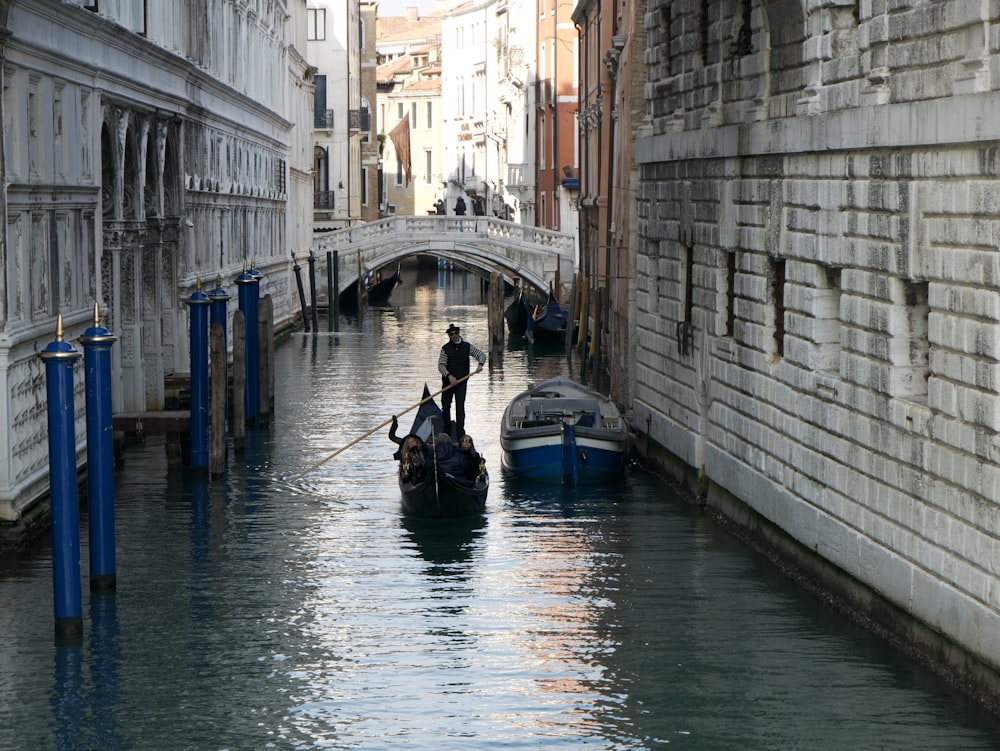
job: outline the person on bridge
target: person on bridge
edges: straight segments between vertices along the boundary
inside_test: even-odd
[[[455,206],[455,215],[460,216],[465,216],[467,211],[467,207],[465,202],[463,198],[459,196],[456,201]]]
[[[452,434],[451,407],[453,399],[455,404],[455,436],[463,435],[465,431],[465,403],[468,379],[470,375],[470,357],[478,361],[477,373],[481,372],[488,356],[482,350],[463,339],[460,334],[460,327],[452,323],[447,330],[449,341],[442,346],[438,361],[438,369],[442,376],[441,406],[443,414],[445,432]]]

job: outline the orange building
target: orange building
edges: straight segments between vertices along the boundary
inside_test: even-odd
[[[577,70],[578,35],[572,20],[573,3],[560,0],[540,0],[537,6],[537,46],[535,96],[535,120],[537,176],[536,189],[536,226],[574,234],[577,228],[575,191],[578,180],[576,138],[576,113],[578,105]]]

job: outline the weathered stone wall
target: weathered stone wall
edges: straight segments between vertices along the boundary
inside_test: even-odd
[[[732,497],[922,625],[923,633],[941,635],[994,670],[1000,669],[1000,470],[1000,222],[1000,80],[993,71],[1000,60],[988,47],[1000,26],[997,8],[977,2],[812,2],[675,2],[650,3],[647,15],[651,133],[636,142],[640,171],[634,292],[636,333],[634,423],[654,454],[664,449],[703,477],[697,488],[711,500]]]
[[[271,294],[278,326],[295,316],[289,280],[291,255],[308,253],[310,242],[311,181],[289,179],[289,173],[307,175],[312,165],[311,119],[305,122],[310,145],[292,152],[294,121],[311,110],[312,90],[305,82],[306,65],[289,60],[289,48],[306,5],[275,0],[241,0],[224,4],[193,0],[179,14],[173,4],[147,8],[143,3],[26,0],[2,5],[2,146],[4,235],[0,236],[0,386],[7,395],[0,405],[0,522],[14,522],[49,489],[43,369],[36,354],[55,337],[57,316],[63,320],[66,340],[72,342],[92,323],[96,304],[102,321],[118,339],[112,350],[114,409],[119,412],[163,409],[165,376],[190,369],[187,299],[199,284],[210,290],[218,276],[236,304],[235,278],[252,262],[264,273],[260,294]],[[77,447],[83,460],[83,367],[77,373]]]

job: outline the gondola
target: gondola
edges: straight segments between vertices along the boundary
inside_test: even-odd
[[[359,311],[359,289],[366,307],[384,308],[389,306],[389,299],[394,288],[400,284],[400,270],[398,266],[396,272],[383,280],[375,281],[377,275],[369,272],[359,281],[359,285],[350,285],[339,295],[339,310],[344,313],[355,314]]]
[[[489,476],[484,468],[474,481],[459,477],[440,469],[436,469],[417,482],[411,482],[405,478],[401,469],[399,473],[399,484],[404,512],[409,515],[424,518],[456,518],[484,513],[489,486]]]
[[[502,467],[522,479],[561,483],[572,486],[584,483],[607,481],[623,475],[631,450],[631,433],[626,420],[617,407],[608,397],[566,378],[558,377],[540,383],[517,395],[506,407],[501,422]]]
[[[396,271],[390,276],[372,284],[367,289],[367,299],[369,307],[384,307],[388,306],[391,293],[400,281],[400,269],[398,265]]]
[[[466,475],[467,466],[454,448],[437,442],[434,437],[442,417],[442,412],[431,396],[425,383],[422,401],[410,432],[404,439],[397,454],[399,461],[397,473],[404,513],[422,518],[456,518],[484,513],[489,487],[489,475],[484,462],[480,463],[473,478]],[[407,451],[408,439],[418,438],[423,449],[417,458]]]
[[[526,332],[529,313],[529,308],[524,298],[523,288],[518,287],[515,292],[514,298],[505,310],[504,315],[510,337],[523,337]]]
[[[569,321],[569,310],[560,304],[551,290],[545,305],[536,307],[528,317],[526,328],[526,337],[533,342],[564,343]]]

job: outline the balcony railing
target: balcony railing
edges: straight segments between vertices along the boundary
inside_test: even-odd
[[[314,194],[314,209],[323,210],[331,210],[335,208],[335,202],[334,191],[316,191]]]
[[[349,131],[370,131],[371,127],[370,120],[370,113],[368,109],[363,109],[353,110],[349,110]]]
[[[318,111],[314,111],[314,128],[321,129],[334,129],[334,110]]]

